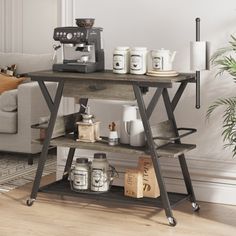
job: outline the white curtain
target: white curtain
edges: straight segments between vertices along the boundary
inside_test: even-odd
[[[21,53],[22,52],[23,28],[23,0],[0,0],[0,51],[3,52],[17,52]]]

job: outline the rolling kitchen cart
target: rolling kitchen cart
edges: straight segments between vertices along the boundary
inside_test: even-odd
[[[174,111],[188,83],[195,83],[195,74],[180,74],[174,77],[155,77],[144,75],[139,75],[125,74],[123,75],[115,74],[110,71],[91,73],[87,74],[79,73],[58,72],[48,71],[41,71],[39,72],[34,72],[29,75],[33,81],[37,81],[40,87],[51,114],[45,140],[43,142],[43,146],[31,194],[26,203],[30,207],[36,199],[38,191],[68,195],[78,196],[95,199],[107,199],[120,201],[132,204],[150,205],[164,208],[169,223],[172,227],[176,225],[176,220],[172,213],[172,208],[178,203],[186,199],[190,200],[194,211],[199,211],[199,206],[196,201],[184,153],[195,148],[197,145],[189,144],[182,144],[180,139],[183,137],[196,131],[195,129],[181,128],[186,132],[180,136],[176,123],[174,115]],[[123,191],[123,187],[112,186],[109,192],[97,194],[90,194],[73,192],[70,188],[68,177],[68,173],[70,169],[76,148],[96,150],[106,152],[115,152],[140,155],[146,153],[151,155],[156,175],[160,190],[160,197],[156,198],[147,198],[137,199],[124,196]],[[76,142],[71,132],[75,130],[74,123],[82,118],[80,114],[84,112],[84,106],[80,106],[80,111],[75,114],[68,115],[64,117],[65,121],[66,135],[62,137],[51,139],[62,95],[79,98],[80,104],[87,105],[88,98],[107,99],[114,100],[132,100],[136,99],[144,127],[147,140],[147,148],[135,148],[128,145],[109,146],[104,140],[93,143]],[[61,146],[70,147],[62,179],[46,186],[39,188],[49,146]],[[178,158],[188,194],[171,193],[167,193],[161,169],[160,161],[160,157]],[[163,137],[163,133],[153,138],[152,130],[150,126],[149,120],[156,105],[162,95],[168,119],[175,135],[170,137]],[[44,84],[49,81],[58,83],[56,94],[53,99]],[[143,98],[150,88],[154,88],[155,91],[146,107]],[[178,82],[179,86],[172,100],[170,99],[168,91],[174,84]],[[167,141],[162,145],[157,148],[156,140]]]

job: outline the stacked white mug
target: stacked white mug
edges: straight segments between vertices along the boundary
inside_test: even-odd
[[[142,122],[142,120],[137,118],[138,107],[133,105],[123,105],[122,121],[121,125],[120,136],[120,143],[126,144],[130,144],[132,146],[144,146],[145,144],[145,139],[144,128]]]

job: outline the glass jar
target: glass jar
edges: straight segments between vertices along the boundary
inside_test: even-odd
[[[129,73],[129,66],[130,48],[128,47],[117,47],[114,49],[113,56],[113,72],[119,74],[124,74]]]
[[[89,163],[88,158],[77,158],[76,161],[75,166],[72,172],[73,176],[73,188],[77,190],[87,190],[89,189],[90,175],[90,167]]]
[[[104,192],[109,190],[110,180],[109,168],[109,164],[107,160],[106,155],[105,153],[96,153],[95,152],[94,157],[91,167],[91,190],[93,191],[100,192]]]
[[[133,47],[130,53],[130,73],[133,74],[145,74],[147,71],[147,55],[148,51],[146,47]]]

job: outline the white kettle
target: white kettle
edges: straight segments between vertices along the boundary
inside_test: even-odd
[[[152,64],[152,68],[153,70],[162,71],[168,71],[172,70],[172,64],[174,60],[176,53],[176,51],[172,52],[169,50],[162,48],[159,50],[152,50],[151,52]]]

